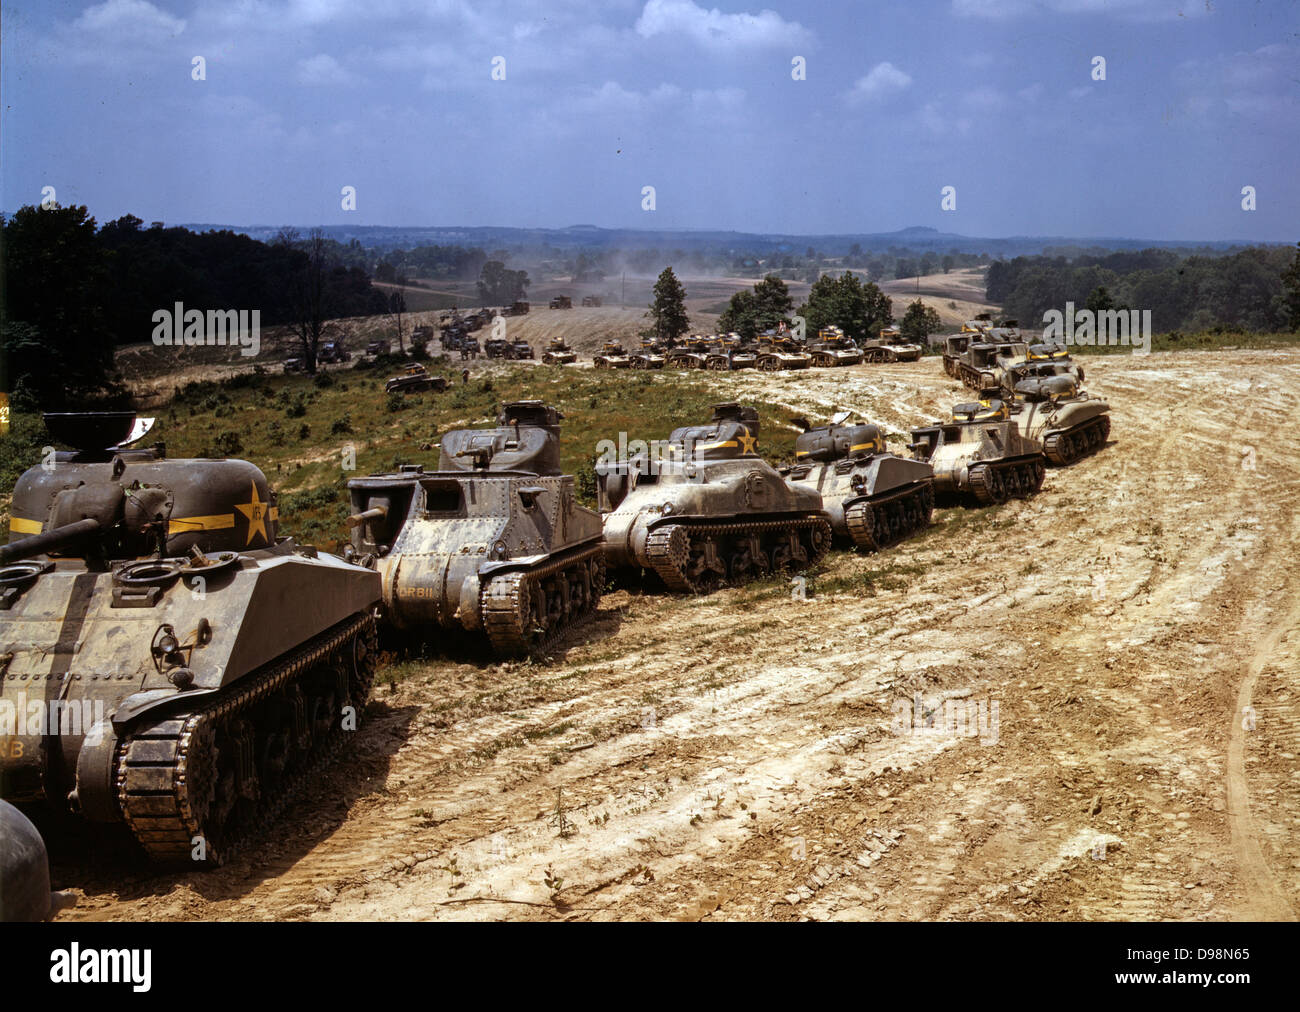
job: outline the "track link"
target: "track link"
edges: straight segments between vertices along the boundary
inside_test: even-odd
[[[930,523],[934,504],[933,486],[928,483],[918,488],[904,489],[896,493],[876,499],[865,499],[850,505],[844,512],[850,538],[857,547],[870,551],[877,551],[911,536],[923,529]]]
[[[502,656],[518,656],[547,649],[576,623],[596,610],[605,585],[605,567],[602,544],[553,560],[533,569],[515,570],[492,575],[482,587],[480,601],[483,627],[495,652]]]
[[[651,531],[646,544],[646,553],[651,567],[670,590],[683,593],[705,593],[724,581],[739,584],[779,569],[801,570],[814,565],[830,547],[832,531],[829,522],[824,516],[803,516],[793,520],[773,520],[718,524],[686,522],[664,524]],[[790,545],[790,534],[798,536],[797,550]],[[721,564],[721,570],[709,566],[709,555],[714,555],[714,566]],[[750,547],[757,544],[757,555]]]
[[[1053,433],[1046,438],[1043,443],[1044,453],[1051,464],[1058,466],[1067,466],[1085,457],[1096,453],[1103,448],[1109,435],[1110,421],[1108,416],[1102,415],[1077,427]]]
[[[125,822],[151,861],[194,866],[196,845],[202,840],[202,858],[209,867],[224,863],[264,830],[321,765],[336,753],[348,734],[342,727],[342,706],[351,705],[358,724],[373,681],[378,633],[373,615],[357,616],[320,635],[289,654],[237,682],[193,712],[168,715],[129,730],[118,744],[115,773],[119,803]],[[267,727],[268,717],[279,722]]]

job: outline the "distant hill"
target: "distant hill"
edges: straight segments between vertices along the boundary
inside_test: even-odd
[[[422,245],[453,245],[519,251],[540,248],[561,251],[616,249],[658,249],[717,254],[802,252],[811,246],[828,256],[842,256],[856,243],[865,253],[890,251],[987,254],[1000,257],[1154,248],[1224,252],[1232,249],[1273,244],[1232,241],[1159,240],[1134,238],[1083,238],[1063,236],[971,237],[918,225],[887,233],[798,235],[700,230],[654,230],[610,229],[584,224],[552,229],[534,229],[491,226],[322,226],[327,236],[345,244],[355,239],[373,249],[411,248]],[[273,239],[281,226],[194,223],[183,226],[198,231],[225,229],[265,241]]]

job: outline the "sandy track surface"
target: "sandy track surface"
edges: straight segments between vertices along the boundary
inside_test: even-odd
[[[82,897],[69,919],[815,918],[1032,920],[1293,918],[1300,909],[1300,572],[1295,559],[1300,523],[1300,353],[1285,351],[1087,359],[1089,387],[1112,402],[1112,443],[1098,456],[1050,474],[1038,498],[987,510],[942,509],[928,533],[875,557],[836,551],[805,602],[777,583],[688,600],[624,589],[606,598],[596,621],[572,636],[550,663],[496,665],[472,650],[422,664],[373,702],[351,759],[334,767],[256,852],[216,872],[164,876],[119,865],[56,863],[56,882]],[[717,376],[720,399],[760,393],[798,413],[852,407],[900,431],[964,396],[935,361],[794,374]],[[944,716],[969,715],[970,727],[944,730]]]

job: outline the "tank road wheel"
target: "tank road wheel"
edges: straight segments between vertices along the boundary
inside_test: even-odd
[[[757,367],[760,371],[773,372],[780,371],[781,365],[780,360],[773,356],[767,356],[758,358]]]
[[[727,360],[720,358],[712,358],[707,361],[707,369],[714,371],[729,371],[730,365]]]
[[[875,531],[875,512],[870,502],[863,501],[852,504],[844,513],[849,535],[855,546],[868,551],[876,551],[881,547],[876,538]]]
[[[818,562],[830,549],[832,542],[832,532],[829,522],[822,520],[818,520],[810,527],[806,529],[805,536],[807,544],[807,564],[810,566]]]
[[[969,480],[972,491],[981,505],[999,504],[1005,501],[1005,490],[995,470],[984,463],[971,468],[969,472]]]
[[[586,564],[589,575],[591,590],[591,611],[595,611],[604,592],[607,578],[605,562],[602,553],[598,553]]]
[[[633,358],[630,364],[630,368],[634,370],[643,370],[647,368],[647,366],[644,360],[637,358]]]
[[[687,567],[687,575],[695,592],[706,594],[712,592],[726,576],[726,563],[716,539],[711,536],[696,540],[691,542],[690,560]]]

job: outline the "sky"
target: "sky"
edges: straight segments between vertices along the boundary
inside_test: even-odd
[[[126,214],[173,223],[563,227],[568,225],[811,234],[885,232],[918,224],[972,236],[1051,236],[1295,242],[1300,236],[1300,4],[1293,0],[870,0],[695,2],[691,0],[230,0],[104,0],[98,3],[12,0],[0,15],[0,206],[9,213],[50,191],[61,204],[86,204],[101,223]],[[1255,210],[1243,209],[1243,187],[1253,187]],[[345,208],[344,187],[355,188],[355,209]]]

